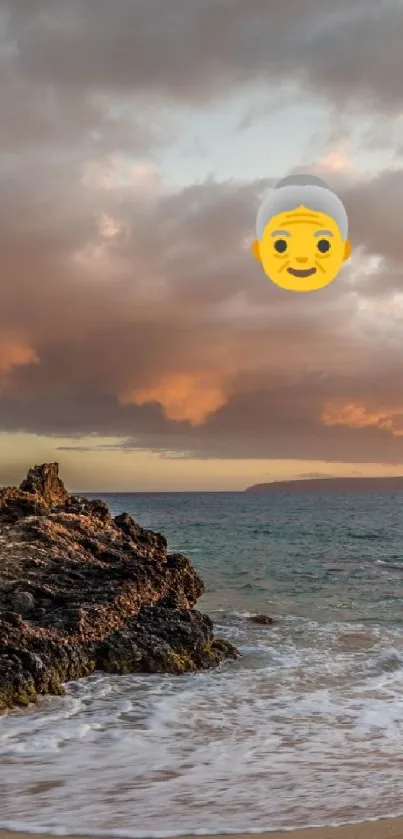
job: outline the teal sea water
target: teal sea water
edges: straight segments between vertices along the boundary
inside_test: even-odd
[[[13,712],[0,721],[0,822],[5,826],[63,833],[105,833],[131,837],[276,829],[355,821],[403,813],[403,494],[261,495],[234,493],[103,495],[114,514],[126,509],[141,525],[164,533],[171,549],[186,552],[208,587],[198,606],[212,616],[217,631],[238,645],[243,657],[214,671],[181,677],[149,676],[112,677],[101,674],[68,686],[66,698],[48,698],[27,712]],[[259,610],[278,618],[274,627],[255,626],[246,617]]]
[[[119,509],[126,505],[143,525],[163,532],[172,547],[187,553],[207,584],[208,592],[200,603],[209,611],[218,609],[245,611],[268,610],[273,614],[286,614],[323,620],[403,621],[402,599],[403,589],[398,572],[403,569],[403,494],[390,495],[367,493],[356,495],[311,496],[300,494],[268,495],[239,493],[157,494],[104,496],[111,508]]]

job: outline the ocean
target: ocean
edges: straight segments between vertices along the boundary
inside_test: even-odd
[[[96,676],[68,685],[66,697],[45,697],[37,706],[0,717],[0,822],[3,827],[56,833],[103,834],[132,837],[269,830],[342,823],[403,814],[403,494],[310,495],[286,494],[199,493],[111,494],[102,496],[114,514],[127,510],[141,525],[164,533],[171,549],[186,552],[208,588],[197,606],[212,616],[218,634],[232,640],[243,656],[214,670],[186,676]],[[273,627],[251,624],[247,616],[261,611],[278,619]]]

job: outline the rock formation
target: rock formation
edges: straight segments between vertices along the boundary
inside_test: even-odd
[[[273,617],[263,614],[256,614],[248,617],[248,621],[255,624],[262,625],[272,625],[276,622]]]
[[[45,502],[49,506],[61,505],[66,502],[68,495],[63,483],[59,477],[59,468],[58,463],[50,463],[40,466],[36,466],[30,469],[26,477],[20,485],[20,490],[29,493],[38,493]]]
[[[36,701],[40,694],[64,694],[63,682],[91,674],[96,668],[112,673],[157,672],[181,673],[217,665],[226,657],[234,658],[239,654],[228,642],[214,638],[211,619],[193,608],[204,589],[204,584],[183,554],[168,553],[166,539],[160,534],[143,529],[126,512],[113,518],[104,502],[69,495],[59,477],[57,462],[33,467],[19,487],[0,490],[0,710]]]

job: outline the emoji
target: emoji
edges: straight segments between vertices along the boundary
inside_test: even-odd
[[[261,264],[266,275],[277,285],[290,291],[305,292],[318,290],[330,284],[339,273],[345,261],[350,257],[351,247],[348,237],[348,219],[343,203],[321,178],[309,175],[294,175],[282,179],[263,202],[258,212],[256,224],[256,239],[252,246],[252,253]]]

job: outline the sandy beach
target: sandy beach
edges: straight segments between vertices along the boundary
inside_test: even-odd
[[[273,832],[258,834],[234,834],[235,839],[274,839],[317,839],[403,839],[403,818],[391,818],[377,821],[339,827],[329,827],[311,828],[302,830]],[[37,839],[53,839],[53,837],[43,834],[20,833],[0,830],[0,839],[32,839],[33,835]],[[211,837],[211,839],[230,839],[228,834]],[[72,839],[89,839],[84,834],[81,838],[76,836]],[[194,839],[194,837],[183,837],[180,839]]]

